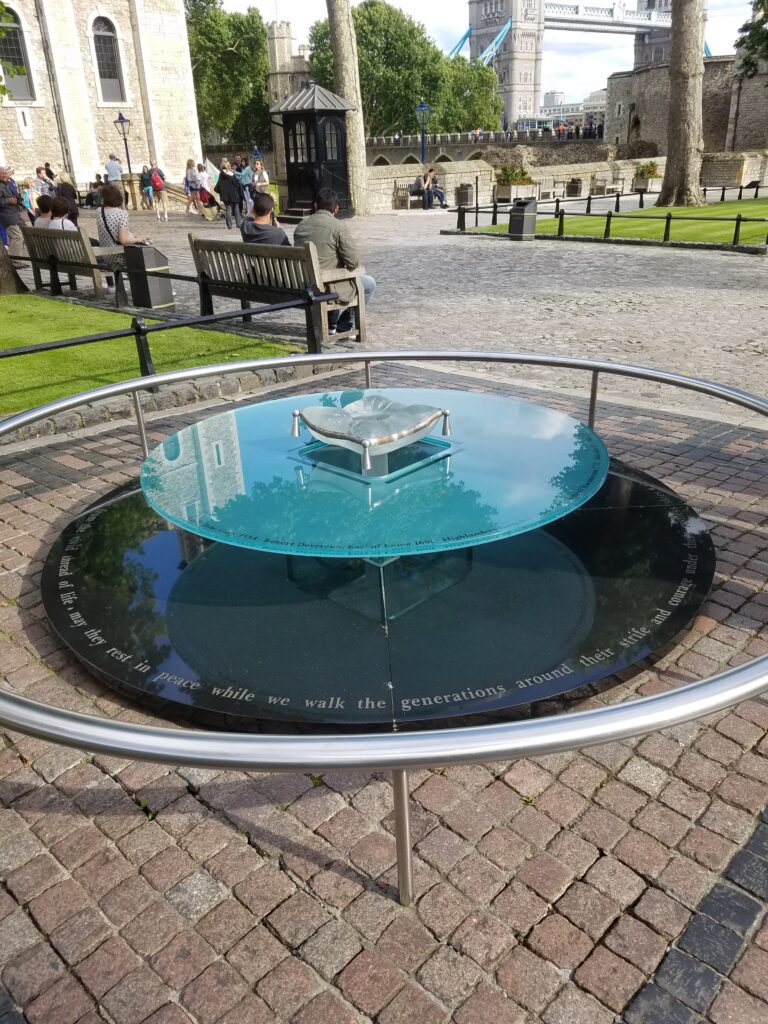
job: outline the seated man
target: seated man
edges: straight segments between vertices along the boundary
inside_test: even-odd
[[[426,210],[432,208],[434,196],[431,186],[431,180],[429,172],[417,176],[411,190],[411,195],[421,196],[422,200],[422,208]]]
[[[240,227],[243,241],[251,243],[279,245],[291,245],[290,241],[285,232],[276,221],[274,214],[274,197],[268,192],[259,191],[254,193],[251,214],[242,220]]]
[[[339,209],[338,194],[329,188],[320,188],[313,201],[314,213],[297,225],[294,235],[294,245],[301,245],[311,241],[317,249],[319,265],[322,272],[327,273],[339,268],[351,270],[361,269],[358,253],[350,235],[348,225],[336,218]],[[333,289],[339,296],[339,301],[348,308],[329,312],[329,334],[343,333],[355,329],[354,310],[348,307],[355,296],[355,288],[352,282],[343,280],[333,284]],[[363,274],[361,279],[364,291],[364,300],[367,305],[373,295],[377,284],[372,277]]]
[[[437,173],[434,168],[430,168],[428,174],[430,182],[430,186],[433,196],[437,199],[440,204],[441,208],[447,208],[447,204],[445,200],[445,191],[439,187],[437,176]]]

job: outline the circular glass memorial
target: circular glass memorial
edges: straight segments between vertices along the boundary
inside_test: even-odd
[[[255,730],[274,719],[313,729],[345,726],[390,730],[429,720],[437,727],[478,715],[498,715],[597,681],[646,657],[686,626],[708,593],[714,573],[714,549],[704,523],[670,488],[616,461],[610,463],[602,441],[582,423],[546,407],[481,393],[404,389],[369,392],[335,392],[267,402],[212,417],[174,435],[149,454],[140,481],[102,499],[68,526],[50,552],[43,574],[43,601],[54,628],[95,675],[128,695],[204,723]]]

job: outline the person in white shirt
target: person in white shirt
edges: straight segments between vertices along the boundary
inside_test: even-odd
[[[265,169],[262,160],[258,159],[254,161],[253,170],[253,176],[252,187],[254,191],[267,191],[269,183],[269,176]]]
[[[61,230],[66,230],[77,231],[77,226],[69,217],[70,210],[68,201],[62,197],[57,197],[52,200],[51,207],[51,218],[43,222],[39,217],[35,224],[36,227],[43,227]]]
[[[115,154],[111,153],[108,160],[105,165],[106,176],[108,183],[120,182],[122,179],[123,169]]]

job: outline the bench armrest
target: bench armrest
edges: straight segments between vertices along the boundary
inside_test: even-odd
[[[349,270],[344,268],[339,268],[322,273],[323,284],[327,284],[343,280],[350,280],[362,275],[364,271],[362,267],[358,267],[353,270]]]

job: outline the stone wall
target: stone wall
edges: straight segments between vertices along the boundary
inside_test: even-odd
[[[706,154],[703,160],[701,178],[702,184],[708,186],[723,186],[736,187],[755,181],[768,184],[768,150],[734,153]]]
[[[90,181],[113,151],[124,164],[124,147],[113,122],[121,112],[130,121],[129,148],[133,170],[156,157],[170,179],[181,179],[187,157],[200,158],[201,151],[184,14],[183,0],[112,0],[94,5],[93,0],[14,0],[10,7],[22,22],[36,100],[15,102],[4,99],[0,107],[0,160],[15,167],[19,180],[34,172],[34,167],[48,160],[57,168],[67,170],[78,183]],[[95,17],[106,17],[115,25],[125,96],[123,101],[105,101],[101,95],[91,29]]]
[[[461,183],[470,183],[474,187],[476,177],[479,177],[479,203],[484,204],[492,202],[495,179],[494,169],[482,160],[474,160],[439,165],[439,181],[446,193],[446,201],[453,206],[455,197],[455,190]],[[395,185],[411,185],[422,168],[422,165],[399,165],[371,167],[367,168],[369,206],[371,210],[392,209],[394,202]]]
[[[768,69],[766,72],[749,79],[738,79],[734,81],[732,90],[731,119],[727,149],[752,149],[768,147]]]
[[[543,163],[572,162],[608,158],[610,150],[599,140],[560,141],[547,138],[517,138],[529,133],[511,133],[508,140],[502,132],[487,132],[481,142],[469,141],[467,133],[433,134],[425,136],[425,156],[428,163],[487,159],[491,153],[504,154],[502,159],[494,157],[493,163],[520,163],[519,154],[524,154],[526,166]],[[368,166],[421,163],[421,136],[404,136],[399,138],[387,137],[369,138],[365,141]]]
[[[663,63],[609,76],[605,136],[607,142],[617,145],[641,141],[654,144],[661,155],[667,153],[667,128],[669,97],[668,64]],[[717,152],[725,149],[729,117],[734,67],[734,56],[708,58],[704,59],[703,103],[703,121],[704,147],[706,152]]]

